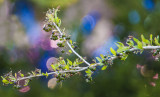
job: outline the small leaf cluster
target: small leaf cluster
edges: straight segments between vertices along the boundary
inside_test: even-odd
[[[137,49],[133,52],[137,54],[138,52],[142,53],[144,49],[143,47],[150,46],[160,46],[159,41],[159,36],[155,37],[153,41],[153,37],[151,33],[149,40],[148,38],[147,40],[144,36],[145,35],[141,35],[141,41],[134,37],[129,37],[126,42],[127,46],[126,46],[122,43],[121,42],[117,42],[116,44],[118,48],[117,50],[113,50],[112,48],[110,49],[111,53],[115,56],[117,56],[121,58],[121,60],[125,60],[132,51],[132,49]]]
[[[141,35],[141,41],[136,38],[132,36],[129,36],[126,42],[126,45],[125,45],[121,42],[119,42],[115,43],[118,48],[117,50],[114,50],[111,46],[110,50],[112,54],[113,55],[109,55],[105,56],[101,54],[100,56],[102,57],[96,57],[97,61],[98,59],[99,65],[100,66],[102,66],[102,70],[104,70],[108,67],[106,66],[113,64],[113,58],[120,58],[122,60],[126,60],[129,54],[132,53],[132,52],[137,54],[138,52],[142,53],[144,49],[143,47],[152,46],[160,46],[159,40],[159,36],[153,38],[153,35],[151,34],[149,39],[147,39],[143,36],[145,35]],[[158,49],[155,51],[154,52],[153,56],[155,56],[159,54],[159,49]]]
[[[102,66],[101,70],[106,70],[108,66],[108,65],[112,65],[113,62],[111,56],[110,55],[106,56],[105,56],[102,54],[100,54],[101,58],[100,57],[96,57],[96,58],[99,62],[99,66]]]
[[[60,82],[64,80],[65,78],[69,78],[70,76],[74,76],[72,75],[79,73],[77,72],[68,72],[70,71],[74,71],[75,70],[76,71],[78,67],[79,69],[79,65],[83,63],[83,61],[81,61],[81,60],[77,58],[76,60],[75,58],[75,61],[68,60],[70,59],[65,60],[61,57],[60,56],[57,60],[57,63],[55,64],[51,64],[52,71],[56,72],[56,75],[55,75],[57,79],[58,82]]]
[[[58,40],[60,41],[57,43],[58,48],[59,47],[62,48],[67,47],[64,45],[66,45],[66,41],[70,41],[69,42],[73,49],[76,49],[77,47],[78,46],[74,44],[76,43],[73,43],[70,37],[71,36],[66,34],[68,33],[65,33],[65,29],[62,30],[60,29],[62,33],[58,33],[60,32],[56,29],[55,25],[57,25],[59,28],[61,25],[61,18],[60,20],[58,16],[57,16],[59,9],[56,9],[52,8],[54,9],[49,9],[49,11],[47,11],[46,16],[45,24],[44,25],[43,30],[47,32],[51,32],[51,34],[50,39],[55,41]],[[67,53],[67,54],[71,54],[72,52],[70,49]],[[63,53],[66,52],[62,49],[61,52]]]
[[[6,85],[13,85],[15,88],[20,89],[29,85],[27,84],[29,83],[31,79],[30,78],[24,79],[23,79],[25,76],[23,73],[22,74],[20,70],[18,73],[16,73],[12,74],[12,71],[10,71],[10,72],[3,76],[1,76],[3,84]],[[37,69],[35,71],[29,72],[26,76],[36,76],[41,74],[41,70]]]

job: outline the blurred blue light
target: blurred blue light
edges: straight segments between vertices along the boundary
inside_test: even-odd
[[[15,13],[24,27],[26,31],[26,33],[30,43],[32,44],[36,44],[37,40],[40,35],[40,27],[38,23],[35,18],[34,12],[32,8],[30,3],[26,0],[17,0],[15,4]]]
[[[129,22],[132,24],[138,24],[140,21],[140,17],[138,12],[134,10],[132,11],[130,11],[128,15]]]
[[[143,0],[142,4],[144,8],[150,11],[151,10],[153,10],[155,5],[154,0]]]
[[[110,49],[111,46],[113,49],[117,49],[117,47],[115,43],[118,42],[119,39],[116,37],[112,36],[104,43],[105,44],[95,50],[92,54],[92,56],[96,57],[100,57],[100,54],[106,55],[111,54]]]
[[[48,53],[45,53],[41,58],[39,62],[40,66],[39,65],[39,70],[40,68],[42,72],[44,72],[48,71],[47,66],[46,68],[46,63],[47,61],[51,56],[48,55]]]
[[[88,15],[84,17],[82,21],[83,29],[84,32],[88,31],[86,32],[91,32],[92,30],[95,26],[96,22],[92,16]]]
[[[49,70],[48,69],[46,65],[48,59],[56,55],[56,54],[53,50],[52,52],[50,51],[44,51],[46,52],[42,55],[44,56],[40,56],[42,57],[40,58],[38,63],[39,65],[39,67],[37,67],[43,71],[41,72],[45,72]]]
[[[96,24],[100,17],[100,16],[99,12],[95,11],[92,12],[87,15],[82,19],[82,23],[81,28],[84,35],[88,35],[91,34],[92,30],[95,28]]]
[[[33,17],[35,17],[34,14],[33,10],[30,4],[28,3],[30,2],[28,2],[24,0],[25,1],[17,1],[15,4],[15,13],[18,17],[23,25],[24,25],[25,29],[28,29],[36,24],[35,18]]]

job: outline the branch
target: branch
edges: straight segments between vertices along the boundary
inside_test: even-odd
[[[74,54],[82,60],[84,61],[82,62],[85,62],[89,67],[90,65],[90,63],[88,62],[77,53],[72,47],[68,41],[66,42],[67,44]],[[53,22],[53,24],[61,35],[62,37],[63,34],[58,26]]]
[[[62,39],[63,43],[66,42],[66,43],[72,51],[79,59],[77,59],[73,62],[68,59],[66,61],[61,57],[60,56],[58,60],[57,58],[57,63],[51,65],[52,72],[41,73],[41,70],[37,69],[34,71],[33,71],[27,75],[22,74],[20,71],[14,75],[12,75],[12,72],[9,73],[3,76],[0,77],[2,77],[2,81],[4,85],[12,84],[18,88],[21,87],[27,86],[30,79],[37,77],[45,76],[47,77],[50,75],[55,75],[59,82],[63,81],[66,78],[68,78],[74,74],[83,71],[85,71],[86,75],[85,75],[87,83],[88,82],[92,81],[92,75],[96,69],[97,66],[102,66],[102,70],[105,70],[109,64],[110,65],[114,63],[112,62],[116,59],[126,60],[128,56],[131,52],[136,52],[136,53],[140,52],[140,54],[145,50],[152,50],[153,56],[155,56],[160,55],[160,49],[159,36],[153,38],[151,33],[150,38],[151,39],[146,39],[142,34],[141,37],[142,41],[139,41],[139,40],[135,38],[130,36],[126,43],[127,45],[126,47],[122,42],[117,42],[116,44],[118,48],[119,49],[115,50],[112,48],[110,48],[112,55],[99,55],[102,57],[96,57],[96,58],[99,62],[93,61],[95,62],[90,64],[89,62],[88,62],[83,58],[73,49],[72,44],[69,43],[67,37],[62,32],[59,27],[60,27],[61,23],[61,20],[57,17],[57,13],[58,9],[52,9],[54,10],[49,10],[46,15],[46,23],[44,28],[43,29],[47,32],[53,31],[58,31],[58,35],[60,34],[60,36],[54,35],[56,34],[52,33],[52,40],[57,40],[58,38]],[[83,63],[87,64],[87,66],[83,67],[82,67],[79,65]],[[60,47],[64,47],[64,46],[61,42],[60,44],[56,44]],[[20,86],[20,81],[25,81],[25,84],[21,85]],[[78,60],[80,59],[81,61]],[[136,42],[136,46],[135,44]]]
[[[51,72],[47,74],[49,75],[57,74],[56,75],[58,74],[65,73],[79,72],[83,71],[89,68],[90,67],[95,67],[99,66],[100,63],[96,63],[96,64],[89,66],[83,67],[73,68],[78,70],[73,70],[61,71]],[[16,80],[11,80],[14,82],[27,79],[31,79],[31,78],[44,76],[46,75],[41,74],[39,75],[35,75],[34,77],[34,75],[26,77],[23,77]],[[160,49],[160,46],[147,46],[143,47],[143,50],[149,50]],[[112,60],[112,61],[118,58],[120,56],[114,56],[112,57],[108,60]],[[140,49],[134,48],[130,49],[129,51],[133,52],[138,50]]]

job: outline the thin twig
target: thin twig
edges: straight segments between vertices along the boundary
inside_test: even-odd
[[[90,67],[95,67],[99,65],[101,63],[96,63],[96,64],[84,67],[72,68],[73,69],[77,69],[75,70],[60,71],[57,71],[48,73],[48,75],[56,74],[65,73],[78,72],[83,71],[89,68]],[[13,82],[27,79],[31,79],[31,78],[44,76],[46,75],[41,74],[39,75],[32,75],[27,77],[23,77],[15,80],[12,80]],[[149,50],[156,49],[160,49],[160,46],[146,46],[142,48],[144,49],[142,50]],[[135,51],[140,50],[136,48],[132,48],[128,51],[133,51],[131,52]],[[112,57],[111,58],[112,61],[118,58],[117,56],[114,56]]]
[[[69,47],[76,56],[78,57],[89,66],[90,66],[90,63],[88,62],[83,58],[72,48],[71,44],[67,41],[68,42],[66,42]],[[53,22],[53,24],[59,32],[61,35],[62,37],[63,34],[58,26]]]

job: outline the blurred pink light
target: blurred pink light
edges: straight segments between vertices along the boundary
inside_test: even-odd
[[[154,87],[156,86],[156,83],[154,82],[150,82],[150,85]]]
[[[58,48],[57,44],[59,41],[60,40],[53,41],[55,40],[51,40],[50,42],[50,46],[53,48]]]
[[[158,79],[158,73],[156,73],[153,77],[153,79]]]
[[[53,57],[52,57],[48,59],[46,65],[48,69],[48,70],[53,71],[52,67],[51,66],[52,64],[56,64],[57,62],[57,58]]]
[[[19,88],[19,92],[24,93],[28,92],[30,89],[30,87],[28,86],[26,86],[24,87],[20,89]]]
[[[42,49],[45,50],[52,50],[50,43],[50,39],[42,39],[40,43]]]
[[[138,69],[142,68],[142,66],[138,64],[136,66],[137,70]]]

